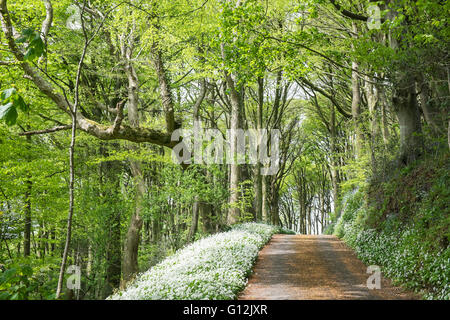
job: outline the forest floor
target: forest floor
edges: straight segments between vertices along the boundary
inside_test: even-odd
[[[401,288],[393,286],[388,278],[381,277],[381,289],[367,289],[367,279],[372,275],[367,273],[367,266],[358,259],[354,251],[347,246],[335,236],[318,235],[277,235],[273,236],[271,240],[260,252],[247,286],[238,298],[244,300],[269,299],[274,300],[343,299],[362,299],[366,300],[387,299],[420,299],[420,297]]]

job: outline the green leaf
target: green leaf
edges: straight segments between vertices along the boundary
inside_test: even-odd
[[[25,42],[30,40],[30,39],[33,35],[35,33],[32,28],[27,28],[22,31],[22,36],[16,40],[16,43],[25,43]]]
[[[1,292],[0,295],[0,300],[9,300],[10,294],[7,292]]]
[[[0,97],[2,101],[4,101],[17,93],[16,89],[14,87],[6,89],[2,92]]]
[[[32,47],[30,47],[27,51],[24,56],[24,60],[28,60],[29,61],[33,60],[36,56],[36,53],[34,48]]]
[[[56,294],[54,293],[52,293],[45,298],[48,300],[54,300],[56,298]]]
[[[27,28],[23,30],[22,33],[24,36],[31,37],[33,35],[34,31],[32,28]]]
[[[29,110],[29,107],[25,102],[24,100],[19,94],[17,98],[15,101],[15,106],[19,108],[21,111],[25,112]]]
[[[24,57],[24,59],[30,61],[38,57],[42,56],[45,52],[45,46],[43,41],[40,35],[40,33],[28,28],[28,29],[23,30],[22,35],[16,42],[19,43],[23,43],[28,42],[28,43]]]
[[[35,51],[37,56],[41,56],[44,52],[44,43],[42,40],[42,39],[38,33],[37,36],[30,44],[30,47],[33,47]]]
[[[33,272],[32,268],[28,265],[23,265],[22,268],[22,273],[27,276],[31,276],[33,273]]]
[[[28,38],[26,36],[22,36],[16,40],[16,43],[22,43],[26,42]]]
[[[5,105],[0,106],[0,119],[2,119],[4,118],[7,125],[10,126],[15,124],[18,116],[16,108],[11,101]]]
[[[17,269],[15,268],[10,268],[3,272],[3,273],[0,278],[0,284],[2,284],[7,282],[12,278],[15,276]]]

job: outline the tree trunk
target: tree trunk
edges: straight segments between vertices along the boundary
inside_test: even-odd
[[[72,123],[71,126],[71,141],[69,149],[69,166],[70,170],[69,183],[69,210],[67,224],[67,229],[65,245],[63,253],[63,256],[60,268],[55,298],[59,299],[61,293],[64,274],[69,248],[71,238],[72,226],[72,220],[74,209],[74,189],[75,169],[74,156],[76,140],[77,121],[77,117],[79,101],[79,87],[83,63],[89,43],[88,39],[85,39],[84,47],[78,64],[75,85],[75,98],[73,106],[70,111]]]
[[[361,116],[360,105],[361,101],[360,88],[358,77],[358,73],[359,65],[356,61],[352,61],[352,76],[351,80],[352,86],[352,117],[355,133],[355,152],[356,158],[360,158],[362,154],[363,137],[361,125]],[[355,22],[352,22],[353,31],[356,35],[358,31]]]
[[[436,137],[444,132],[443,127],[445,127],[445,122],[442,122],[442,119],[439,119],[440,113],[433,100],[429,84],[424,78],[421,73],[418,78],[417,87],[417,91],[419,92],[420,104],[425,120],[432,130],[432,132]]]
[[[141,216],[143,195],[145,194],[145,187],[142,175],[141,165],[139,161],[130,161],[130,166],[134,181],[136,190],[135,201],[135,209],[132,215],[126,236],[123,261],[123,277],[124,283],[121,284],[123,288],[127,282],[129,282],[138,271],[138,254],[140,238],[140,233],[143,223]]]
[[[71,141],[69,149],[69,166],[70,170],[69,187],[69,210],[67,222],[67,227],[66,238],[60,270],[59,275],[56,293],[55,298],[59,299],[62,290],[62,286],[65,268],[67,260],[72,230],[72,220],[74,208],[74,180],[75,176],[74,167],[74,154],[76,139],[76,109],[77,105],[76,103],[72,112],[72,126]]]
[[[121,273],[121,212],[114,206],[107,215],[106,227],[108,232],[107,236],[106,255],[106,280],[105,287],[103,291],[103,297],[107,297],[112,293],[114,289],[120,287]],[[120,181],[117,176],[119,173],[114,169],[119,169],[117,161],[105,161],[100,164],[100,182],[102,189],[101,195],[105,204],[112,204],[118,200],[120,187]],[[107,157],[109,155],[101,144],[100,149],[101,156]],[[88,257],[88,259],[92,259],[92,257]],[[92,251],[89,246],[89,251]],[[88,253],[92,256],[91,252]]]
[[[364,78],[366,79],[364,88],[368,106],[369,114],[370,134],[370,138],[369,142],[370,146],[369,150],[370,150],[372,169],[374,173],[376,170],[376,153],[375,155],[377,144],[377,139],[379,131],[377,118],[376,109],[378,102],[378,92],[375,87],[370,81],[371,79],[367,76]]]
[[[193,208],[191,227],[190,227],[187,239],[188,242],[191,242],[193,240],[198,227],[199,213],[200,204],[198,198],[198,196],[196,196],[193,204]]]
[[[229,191],[230,195],[229,200],[229,207],[227,217],[227,224],[231,225],[238,222],[240,217],[239,201],[240,199],[239,195],[240,167],[236,158],[237,144],[237,131],[240,127],[240,122],[241,112],[243,111],[241,91],[236,87],[236,83],[231,73],[223,69],[226,84],[230,93],[231,108],[230,123],[231,134],[230,135],[230,148],[229,161],[230,165],[229,186]],[[225,43],[221,42],[221,55],[224,62],[228,60],[225,48]],[[240,7],[240,1],[237,2],[236,7]]]
[[[24,202],[25,200],[25,210],[24,239],[24,255],[25,257],[30,255],[31,239],[31,223],[32,225],[31,216],[31,201],[32,183],[30,173],[27,173],[27,179],[25,182],[26,186],[25,197]],[[28,153],[31,153],[31,136],[26,136],[27,145],[27,149]],[[29,130],[29,126],[27,126],[27,130]]]
[[[262,221],[267,222],[269,222],[270,213],[269,210],[269,192],[270,192],[269,188],[269,184],[268,180],[270,179],[270,176],[262,176]]]
[[[199,210],[199,214],[201,218],[202,224],[202,228],[203,232],[208,234],[214,231],[215,229],[214,218],[215,220],[215,214],[214,209],[212,205],[207,203],[200,203]]]
[[[127,282],[129,282],[138,271],[138,256],[140,237],[140,233],[143,223],[141,216],[143,198],[145,194],[145,183],[143,177],[140,161],[130,160],[130,167],[134,181],[135,187],[135,209],[131,216],[130,222],[125,241],[123,263],[123,282],[121,286],[124,287]],[[134,67],[131,62],[132,58],[132,48],[126,47],[122,47],[122,56],[126,59],[125,70],[128,80],[128,117],[132,128],[139,128],[139,120],[138,107],[139,103],[138,94],[138,79]]]
[[[411,75],[408,73],[403,75],[401,79],[396,84],[394,88],[393,102],[394,110],[396,111],[400,128],[400,161],[406,165],[416,160],[422,151],[422,139],[421,135],[422,131],[421,127],[420,116],[416,96],[415,85],[414,80],[411,79]]]
[[[379,94],[381,111],[381,124],[382,136],[384,144],[387,145],[389,140],[390,135],[389,130],[387,115],[387,108],[388,108],[387,104],[387,100],[384,88],[380,88],[379,90]]]
[[[280,225],[279,214],[279,193],[278,188],[272,188],[273,192],[272,191],[271,204],[271,223],[274,225]]]
[[[392,75],[393,89],[392,101],[393,105],[393,110],[396,112],[400,128],[400,162],[405,165],[416,160],[420,155],[422,151],[422,131],[415,87],[415,76],[416,72],[406,62],[400,62]],[[389,34],[389,44],[392,49],[397,52],[400,46],[398,42],[403,42],[404,47],[408,45],[400,34],[399,39],[395,34]],[[388,14],[388,18],[392,19],[398,15],[394,8]]]
[[[254,203],[254,208],[256,215],[256,220],[261,222],[262,218],[263,203],[262,199],[263,195],[262,194],[262,185],[261,164],[258,157],[258,159],[254,169],[254,190],[255,194]],[[258,132],[258,138],[262,127],[262,120],[264,97],[264,78],[258,78],[258,99],[257,114],[256,125]],[[257,149],[259,155],[259,144]],[[260,141],[260,139],[257,140]]]
[[[190,229],[188,234],[187,241],[191,242],[194,238],[198,228],[198,224],[200,212],[200,208],[204,205],[200,200],[199,196],[197,194],[194,201],[192,211],[192,221]],[[194,130],[200,130],[200,107],[205,97],[206,93],[206,82],[204,78],[200,83],[200,93],[194,105],[193,110],[193,119],[194,121],[193,126]],[[201,148],[201,146],[195,146],[194,148]],[[202,172],[202,175],[205,175],[205,172]]]
[[[240,202],[240,193],[239,186],[241,173],[241,169],[238,163],[237,150],[238,152],[237,130],[240,129],[240,124],[241,102],[240,94],[236,89],[234,85],[234,81],[228,73],[226,77],[228,87],[230,88],[231,108],[230,127],[231,131],[230,138],[230,174],[229,189],[230,193],[228,214],[227,219],[227,223],[230,225],[237,223],[240,217],[239,200]]]
[[[24,255],[25,257],[30,255],[31,237],[31,226],[32,222],[31,217],[31,201],[32,183],[30,175],[28,173],[26,183],[25,202],[25,218],[24,239]]]
[[[337,156],[338,150],[336,141],[337,137],[336,127],[335,110],[334,105],[331,105],[331,111],[330,130],[331,138],[330,136],[331,144],[331,158],[330,171],[332,187],[333,197],[333,211],[335,215],[339,215],[338,214],[337,210],[339,206],[338,204],[339,200],[339,177],[338,170],[337,166],[338,166]]]
[[[166,126],[168,133],[172,133],[175,129],[174,105],[173,100],[172,94],[169,81],[162,58],[162,54],[159,47],[159,45],[156,41],[153,45],[152,50],[153,60],[159,84],[160,95],[162,104],[164,110]]]

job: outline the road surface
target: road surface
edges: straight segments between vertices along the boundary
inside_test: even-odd
[[[343,299],[363,299],[367,300],[380,299],[421,299],[417,296],[397,287],[392,286],[389,280],[381,276],[381,288],[369,290],[367,286],[367,279],[372,275],[367,273],[367,267],[359,260],[354,252],[335,236],[316,235],[274,235],[271,240],[260,252],[247,286],[238,298],[244,300],[269,299],[274,300]]]

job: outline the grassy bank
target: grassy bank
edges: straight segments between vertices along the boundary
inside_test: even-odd
[[[392,279],[396,283],[420,293],[427,299],[450,299],[450,217],[448,205],[450,201],[450,169],[448,156],[437,159],[424,160],[394,172],[387,181],[373,181],[368,185],[354,189],[343,197],[340,218],[327,232],[337,235],[356,251],[360,259],[367,264],[379,265],[384,275]]]

